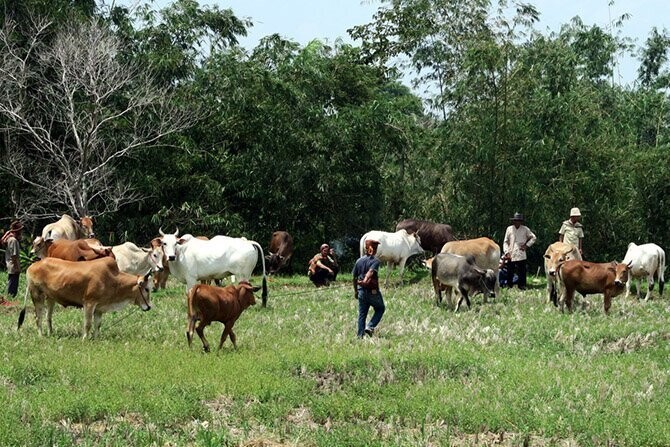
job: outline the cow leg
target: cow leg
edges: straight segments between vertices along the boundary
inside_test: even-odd
[[[201,320],[195,329],[196,331],[203,344],[203,350],[206,352],[210,352],[210,349],[209,344],[205,337],[204,332],[204,328],[205,326]]]
[[[389,286],[390,275],[392,267],[393,264],[391,262],[387,262],[387,266],[385,286],[388,288]]]
[[[55,305],[55,301],[51,300],[47,300],[47,321],[48,333],[50,336],[53,335],[52,318]]]
[[[633,281],[633,280],[632,276],[630,276],[628,281],[625,284],[625,294],[624,299],[626,299],[629,297],[630,293],[631,285]]]
[[[648,282],[648,287],[647,292],[645,297],[645,301],[648,301],[651,296],[651,293],[653,289],[654,285],[654,279],[653,272],[649,274],[647,278]]]
[[[98,311],[94,311],[93,331],[93,337],[97,337],[98,336],[101,323],[102,312]]]
[[[442,286],[438,279],[434,277],[433,282],[434,289],[436,296],[436,305],[439,306],[442,301],[442,293],[441,295],[442,290]]]
[[[217,350],[221,350],[224,343],[228,335],[230,335],[230,338],[233,345],[236,350],[237,348],[235,335],[232,330],[233,324],[224,324],[224,329],[221,336],[220,342]]]
[[[38,300],[40,301],[33,300],[35,311],[36,319],[36,323],[39,336],[43,336],[42,322],[44,314],[44,309],[45,305],[43,300]]]
[[[611,292],[610,292],[606,290],[604,293],[604,310],[605,314],[608,314],[611,306],[612,298]]]
[[[464,288],[460,286],[459,285],[459,290],[465,300],[469,310],[471,307],[471,303],[468,296],[468,291]]]
[[[403,283],[403,275],[404,269],[407,259],[402,259],[399,264],[399,270],[400,284],[402,287]]]
[[[82,338],[85,339],[90,336],[91,329],[93,322],[95,309],[95,305],[91,303],[84,303],[84,333]]]
[[[189,348],[192,348],[193,332],[194,332],[195,324],[197,320],[195,317],[191,317],[188,322],[188,325],[186,334]]]

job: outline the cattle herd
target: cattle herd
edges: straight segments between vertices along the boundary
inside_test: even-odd
[[[262,307],[267,304],[267,275],[290,267],[294,246],[293,238],[285,230],[272,233],[267,257],[258,242],[218,235],[210,239],[200,236],[159,231],[159,235],[142,248],[130,242],[108,248],[95,238],[92,219],[87,217],[77,220],[64,214],[60,220],[46,226],[33,243],[33,251],[40,259],[27,269],[26,299],[29,293],[34,305],[38,330],[41,335],[43,315],[46,306],[48,330],[52,333],[52,313],[55,305],[81,307],[84,311],[84,338],[97,335],[103,314],[133,304],[146,311],[151,308],[151,291],[165,287],[168,272],[186,286],[188,310],[187,340],[190,347],[195,329],[206,351],[209,347],[203,329],[214,321],[223,322],[224,328],[219,344],[219,350],[228,336],[236,348],[236,339],[232,328],[242,311],[255,303],[254,292],[262,289]],[[430,269],[436,301],[440,305],[443,290],[451,304],[455,291],[460,295],[455,310],[464,302],[470,307],[470,296],[481,292],[485,298],[495,297],[499,290],[500,246],[487,237],[467,240],[455,240],[450,225],[407,219],[398,223],[395,232],[369,231],[360,240],[360,256],[364,254],[364,241],[371,239],[380,242],[376,256],[387,266],[386,287],[392,266],[398,265],[401,285],[403,270],[409,257],[430,251],[434,255],[423,263]],[[585,294],[604,294],[604,311],[609,312],[612,298],[625,291],[629,296],[631,283],[638,278],[636,290],[640,296],[639,278],[647,277],[648,285],[645,301],[649,299],[656,279],[662,295],[664,284],[665,252],[655,244],[638,245],[631,243],[622,262],[594,263],[583,261],[577,248],[561,241],[548,246],[544,255],[544,266],[547,279],[547,300],[560,308],[571,311],[575,291]],[[262,270],[262,287],[254,287],[248,282],[260,259]],[[209,281],[220,281],[229,276],[232,284],[225,287],[210,286]],[[19,316],[19,329],[25,318],[25,304]]]

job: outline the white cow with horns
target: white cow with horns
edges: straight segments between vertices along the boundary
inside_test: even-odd
[[[659,295],[663,295],[664,283],[665,255],[664,250],[656,244],[650,243],[640,245],[630,242],[626,254],[622,263],[626,264],[630,264],[629,279],[626,283],[626,291],[625,298],[629,296],[631,284],[636,279],[636,295],[639,300],[641,278],[647,277],[647,292],[645,297],[645,301],[649,300],[654,284],[654,276],[657,277],[659,284]]]
[[[399,268],[400,282],[402,286],[402,276],[407,259],[413,255],[419,254],[423,255],[424,251],[420,244],[420,237],[416,234],[409,234],[406,230],[402,229],[393,233],[374,230],[367,233],[360,239],[360,254],[362,257],[365,253],[365,240],[374,240],[379,243],[376,255],[380,262],[387,262],[386,286],[388,287],[390,274],[392,266],[397,264]]]
[[[208,240],[200,240],[189,234],[178,237],[179,229],[173,234],[164,234],[161,227],[160,232],[163,250],[169,262],[170,271],[178,280],[187,285],[187,291],[191,289],[198,281],[223,279],[229,276],[234,276],[233,281],[250,280],[253,271],[259,258],[256,249],[260,252],[260,258],[263,268],[262,293],[262,306],[266,307],[267,297],[267,279],[264,254],[262,248],[257,242],[248,240],[244,238],[233,238],[225,236],[216,236]]]

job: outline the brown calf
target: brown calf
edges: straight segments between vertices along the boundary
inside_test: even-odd
[[[572,301],[576,290],[583,295],[598,293],[604,293],[604,310],[607,314],[611,306],[612,298],[622,293],[628,280],[628,273],[630,265],[615,262],[607,263],[594,263],[577,260],[570,260],[560,264],[558,270],[562,291],[560,302],[561,312],[565,303],[570,311],[572,311]]]
[[[252,287],[247,281],[242,281],[238,284],[220,287],[198,284],[192,287],[187,295],[188,311],[188,318],[187,339],[190,348],[192,344],[194,327],[202,342],[204,351],[209,352],[209,344],[204,335],[204,328],[214,321],[218,321],[224,323],[224,328],[218,348],[220,350],[228,334],[236,350],[236,337],[232,330],[234,324],[244,310],[250,306],[256,303],[253,292],[258,291],[261,287]],[[196,321],[200,322],[195,328]]]

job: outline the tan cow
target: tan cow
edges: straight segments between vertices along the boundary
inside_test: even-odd
[[[191,348],[194,328],[200,338],[205,352],[209,352],[209,344],[204,335],[204,328],[214,321],[222,322],[225,326],[218,347],[219,351],[229,334],[231,341],[236,350],[236,337],[232,330],[234,324],[244,310],[255,303],[254,292],[260,290],[260,287],[252,287],[248,281],[241,281],[236,285],[229,285],[225,287],[219,287],[197,284],[191,288],[187,296],[188,308],[188,317],[187,338],[189,347]],[[199,321],[198,327],[194,325]]]
[[[95,236],[93,229],[93,219],[89,216],[85,216],[78,221],[64,213],[58,221],[45,226],[42,231],[42,235],[34,239],[33,246],[33,253],[38,245],[47,240],[53,240],[64,239],[73,240],[89,238],[94,238]]]
[[[457,241],[453,241],[445,243],[441,250],[441,253],[448,253],[466,257],[473,256],[477,266],[485,270],[489,269],[493,270],[496,278],[495,285],[495,294],[499,294],[499,283],[498,278],[500,255],[501,251],[499,245],[492,240],[486,237]],[[486,293],[484,296],[484,302],[486,302]]]
[[[556,307],[558,304],[558,291],[559,287],[556,274],[559,264],[568,260],[583,260],[578,248],[571,244],[560,242],[555,242],[546,249],[544,256],[544,266],[547,282],[547,286],[548,302],[552,302]]]
[[[53,334],[52,323],[53,310],[56,303],[63,306],[84,307],[84,323],[83,338],[90,337],[93,325],[93,336],[98,335],[102,314],[121,309],[128,304],[135,304],[145,312],[151,308],[150,296],[153,285],[150,276],[150,272],[143,277],[124,273],[119,270],[115,260],[109,257],[86,262],[74,262],[53,258],[46,258],[31,265],[26,272],[27,283],[24,307],[20,313],[18,323],[19,330],[25,317],[27,295],[30,293],[35,309],[38,332],[42,336],[42,319],[45,305],[47,309],[47,321],[49,334]]]
[[[559,265],[558,271],[561,288],[560,307],[562,312],[565,304],[572,312],[572,301],[576,290],[583,295],[599,293],[604,293],[604,310],[607,315],[611,306],[612,298],[617,296],[623,292],[629,275],[630,264],[626,264],[614,262],[608,263],[594,263],[578,260],[569,260]]]

